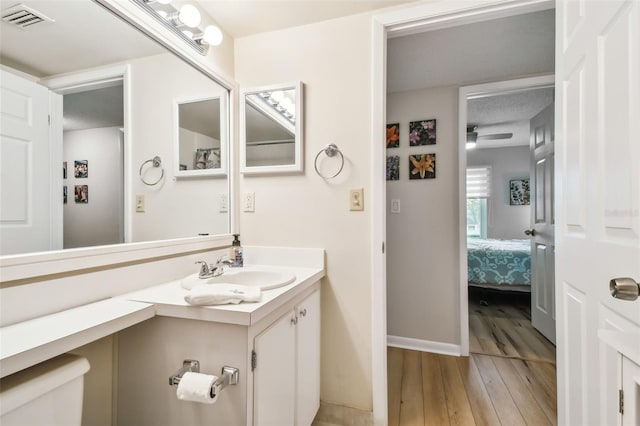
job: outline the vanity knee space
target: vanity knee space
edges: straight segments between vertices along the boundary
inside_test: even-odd
[[[203,424],[215,420],[216,424],[243,425],[279,424],[286,425],[310,425],[319,407],[320,375],[320,306],[319,281],[310,288],[267,314],[253,315],[261,318],[257,322],[246,325],[164,316],[158,316],[122,331],[118,336],[117,423],[143,425]],[[167,379],[188,359],[199,360],[201,373],[219,375],[223,365],[239,368],[238,384],[224,388],[214,404],[204,404],[177,400],[175,386],[169,386]]]

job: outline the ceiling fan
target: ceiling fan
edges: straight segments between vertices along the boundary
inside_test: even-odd
[[[471,149],[475,148],[478,140],[495,140],[510,139],[513,137],[513,133],[498,133],[483,135],[478,135],[477,131],[478,125],[467,124],[467,128],[466,149]]]

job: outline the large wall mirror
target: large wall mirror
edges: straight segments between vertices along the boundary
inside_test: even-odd
[[[303,168],[303,86],[301,82],[296,83],[275,85],[244,90],[241,95],[240,134],[240,171],[245,174],[260,173],[278,173],[301,172]]]
[[[50,19],[23,29],[4,22],[0,23],[1,98],[1,151],[0,256],[76,248],[230,233],[230,210],[225,202],[229,196],[228,161],[228,90],[93,1],[55,2],[48,0],[26,0],[21,3]],[[208,152],[203,164],[217,175],[211,179],[178,179],[181,160],[175,146],[174,110],[177,100],[192,100],[181,112],[185,140],[210,138],[206,142],[196,141],[187,148],[190,156],[202,149]],[[201,127],[195,115],[205,113],[209,122],[206,129]],[[2,10],[19,3],[2,3]],[[207,135],[213,126],[215,135]]]

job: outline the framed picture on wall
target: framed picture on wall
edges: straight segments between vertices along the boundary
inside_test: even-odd
[[[416,146],[436,144],[436,119],[429,119],[425,120],[415,121],[409,123],[409,142],[410,146]]]
[[[392,124],[387,124],[386,129],[386,148],[395,148],[399,147],[399,140],[400,134],[399,127],[400,129],[399,123],[394,123]]]
[[[194,169],[212,169],[221,167],[220,152],[220,148],[197,148],[195,155],[195,165]]]
[[[67,179],[67,161],[64,161],[63,164],[63,179]]]
[[[77,178],[88,178],[88,160],[74,160],[74,177]]]
[[[64,185],[63,188],[63,204],[67,204],[67,201],[68,189],[66,185]]]
[[[88,185],[75,185],[74,192],[75,196],[74,196],[76,204],[77,203],[88,203]]]
[[[510,205],[530,205],[530,184],[529,179],[520,179],[516,180],[510,180],[509,186],[510,196]]]
[[[386,181],[395,181],[399,180],[400,157],[396,155],[397,156],[387,156],[386,165]]]
[[[436,153],[431,153],[429,154],[425,154],[409,155],[409,168],[410,172],[409,176],[411,180],[418,179],[431,179],[436,177]]]

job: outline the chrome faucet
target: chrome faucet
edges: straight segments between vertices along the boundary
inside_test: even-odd
[[[225,267],[233,265],[233,261],[226,256],[222,256],[215,261],[217,263],[209,265],[206,261],[196,261],[195,264],[199,264],[201,265],[198,277],[201,279],[205,279],[222,275],[224,273]]]

